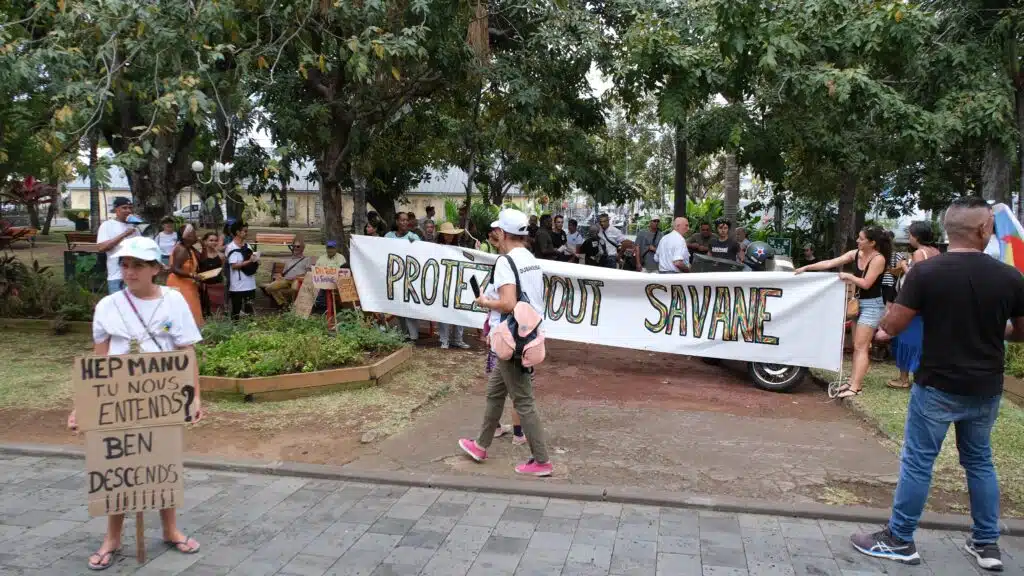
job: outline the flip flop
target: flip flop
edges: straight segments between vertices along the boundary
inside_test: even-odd
[[[199,542],[186,535],[184,540],[178,541],[165,540],[164,543],[180,553],[188,555],[195,554],[200,550],[200,546]],[[190,540],[195,541],[195,548],[191,547],[189,543]],[[189,550],[182,550],[180,546],[185,546]]]
[[[905,389],[910,388],[910,384],[897,379],[894,379],[887,382],[887,386],[890,388],[899,389]]]
[[[113,556],[120,552],[120,548],[119,548],[101,553],[98,551],[92,556],[97,556],[100,558],[100,562],[95,564],[91,561],[91,556],[87,563],[89,569],[93,571],[101,571],[110,568],[113,564]]]
[[[853,397],[861,394],[863,390],[853,390],[848,388],[844,390],[837,395],[837,398],[841,399]]]

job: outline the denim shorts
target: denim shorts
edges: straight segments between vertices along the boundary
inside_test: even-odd
[[[878,327],[885,310],[884,298],[880,297],[868,299],[859,299],[859,315],[857,320],[857,324],[874,328]]]

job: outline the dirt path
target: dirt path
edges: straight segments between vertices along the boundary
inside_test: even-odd
[[[741,365],[710,366],[691,358],[551,341],[548,361],[538,372],[536,389],[556,470],[555,482],[624,486],[771,499],[790,502],[814,500],[828,503],[888,506],[898,469],[896,455],[884,446],[878,434],[841,406],[826,401],[824,393],[809,381],[789,395],[755,390]],[[527,447],[513,447],[507,438],[495,441],[485,465],[471,463],[457,452],[456,438],[477,435],[483,403],[483,354],[477,341],[469,352],[436,350],[436,341],[421,344],[428,349],[416,351],[420,366],[388,386],[407,387],[419,379],[456,378],[458,385],[411,408],[405,428],[389,438],[376,433],[376,414],[369,413],[325,424],[312,403],[309,410],[264,426],[252,425],[261,413],[217,412],[186,435],[188,452],[232,458],[297,461],[350,466],[359,469],[407,470],[422,473],[469,474],[513,478],[512,465],[528,457]],[[26,411],[0,410],[0,442],[81,443],[64,430],[66,410]],[[958,510],[963,498],[932,495],[935,510]]]
[[[853,481],[881,488],[894,482],[898,467],[895,457],[880,444],[875,433],[841,407],[824,401],[823,393],[808,381],[792,394],[767,393],[751,387],[740,365],[708,366],[696,359],[558,342],[549,345],[549,360],[538,373],[536,390],[557,471],[556,482],[612,485],[800,501],[828,499],[822,493],[828,484]],[[527,447],[513,447],[507,438],[494,442],[486,465],[476,465],[456,453],[455,440],[461,436],[476,436],[481,415],[483,384],[479,381],[470,392],[448,402],[401,433],[374,445],[374,451],[359,456],[349,466],[364,469],[385,469],[440,473],[462,473],[511,478],[513,464],[529,456]]]

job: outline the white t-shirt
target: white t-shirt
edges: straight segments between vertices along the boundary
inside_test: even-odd
[[[618,248],[625,238],[624,234],[618,229],[610,225],[607,229],[601,229],[598,236],[602,243],[606,255],[612,256],[617,254]]]
[[[500,296],[497,289],[493,283],[490,283],[485,289],[483,295],[486,298],[494,300],[498,300]],[[501,314],[499,311],[491,309],[488,313],[488,323],[491,328],[495,327],[500,321]]]
[[[230,269],[230,277],[229,292],[241,292],[254,291],[256,288],[256,275],[250,276],[240,270],[234,269]],[[227,246],[228,258],[228,264],[244,263],[245,259],[241,250],[242,247],[233,242]]]
[[[177,234],[173,232],[169,233],[163,232],[162,231],[156,235],[155,240],[161,251],[165,256],[169,256],[172,252],[174,247],[178,241]]]
[[[185,298],[178,291],[161,286],[161,297],[153,300],[143,300],[130,295],[127,289],[105,297],[96,306],[93,323],[93,338],[95,343],[110,342],[109,355],[130,354],[132,341],[138,341],[140,352],[152,352],[169,351],[199,342],[202,338]],[[139,312],[138,317],[133,310],[129,298]],[[147,326],[156,341],[147,333]]]
[[[399,236],[393,231],[389,231],[385,236],[385,238],[396,239],[403,239],[407,240],[411,242],[416,241],[422,241],[416,233],[409,231],[403,236]]]
[[[508,255],[515,263],[519,273],[521,289],[537,312],[543,317],[545,308],[543,274],[539,263],[531,252],[525,248],[520,247],[512,250]],[[496,289],[509,284],[515,285],[516,279],[507,258],[499,256],[495,266],[493,277],[493,284]]]
[[[585,239],[583,235],[582,235],[577,228],[577,232],[567,234],[566,245],[572,247],[574,253],[576,248],[583,243]]]
[[[684,261],[688,266],[690,262],[690,256],[684,237],[674,230],[662,238],[658,245],[655,255],[655,259],[658,264],[660,272],[680,272],[673,262],[680,260]]]
[[[102,243],[113,239],[120,235],[127,230],[133,228],[130,224],[113,219],[102,222],[97,233],[97,243]],[[108,257],[107,261],[107,281],[122,280],[122,273],[120,269],[118,259],[110,258],[109,256],[115,253],[119,245],[107,252]]]

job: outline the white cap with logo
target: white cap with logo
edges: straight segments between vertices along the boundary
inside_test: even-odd
[[[498,228],[509,234],[520,236],[524,236],[528,235],[528,231],[529,221],[527,216],[521,211],[514,209],[503,209],[499,214],[498,220],[491,224],[491,228]]]
[[[111,257],[117,259],[128,257],[144,261],[155,262],[160,262],[162,253],[156,242],[151,238],[135,236],[122,241],[117,250]]]

